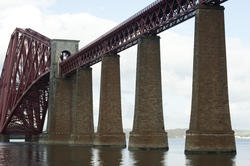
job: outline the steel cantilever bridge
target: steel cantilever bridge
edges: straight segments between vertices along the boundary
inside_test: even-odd
[[[0,134],[7,134],[36,135],[42,132],[45,117],[48,107],[49,82],[50,64],[50,39],[30,29],[21,29],[17,28],[11,36],[4,63],[0,80]],[[153,3],[117,26],[88,45],[79,50],[76,54],[61,62],[60,66],[62,75],[67,75],[73,72],[78,68],[84,66],[90,66],[101,61],[103,55],[110,53],[118,53],[138,43],[138,38],[143,35],[152,33],[157,34],[195,16],[195,11],[199,4],[213,5],[218,5],[228,0],[158,0]]]

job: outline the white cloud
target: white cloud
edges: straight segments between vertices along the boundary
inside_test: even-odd
[[[249,119],[250,115],[250,79],[250,72],[249,74],[250,69],[249,65],[250,59],[250,43],[244,43],[238,38],[231,38],[227,40],[227,46],[228,74],[228,78],[230,106],[231,117],[232,121],[233,127],[238,129],[240,128],[245,129],[249,129],[250,123],[248,119]]]
[[[0,36],[1,34],[0,47],[1,47],[0,54],[1,59],[0,62],[2,65],[4,58],[6,52],[10,36],[16,27],[25,28],[30,28],[35,30],[53,39],[56,38],[81,40],[80,45],[81,46],[85,45],[101,35],[116,25],[116,23],[111,21],[95,17],[86,13],[72,14],[63,14],[59,15],[53,14],[44,14],[38,7],[31,5],[22,5],[18,7],[17,6],[11,7],[0,12]]]
[[[116,25],[115,22],[99,18],[86,13],[70,14],[49,14],[42,12],[41,8],[46,7],[46,5],[53,3],[53,0],[42,0],[34,2],[33,0],[17,0],[14,5],[10,0],[0,1],[0,34],[1,38],[0,43],[0,67],[3,63],[10,36],[15,27],[27,28],[31,28],[51,38],[60,38],[81,40],[80,47],[85,45],[101,35]],[[174,30],[170,30],[161,34],[162,85],[163,93],[163,104],[165,123],[165,128],[188,128],[191,105],[193,54],[193,36],[184,36],[173,31]],[[234,128],[244,128],[245,125],[249,129],[249,122],[250,94],[250,76],[249,71],[250,53],[250,49],[249,45],[243,44],[240,39],[227,38],[227,42],[228,76],[230,100],[232,123]],[[131,128],[133,123],[134,108],[135,88],[136,64],[136,46],[120,53],[121,73],[122,105],[124,128]],[[97,125],[99,102],[100,78],[100,63],[93,67],[93,86],[95,125]]]
[[[14,7],[18,7],[24,5],[30,5],[39,7],[43,8],[47,7],[51,5],[56,1],[54,0],[1,0],[0,3],[0,8],[1,10],[10,8]]]
[[[16,27],[25,28],[30,28],[37,31],[42,34],[52,39],[71,39],[80,40],[80,47],[81,47],[87,44],[115,26],[116,24],[115,22],[99,18],[96,17],[87,13],[69,14],[49,14],[43,13],[40,7],[43,3],[48,2],[54,2],[50,0],[44,0],[39,3],[34,4],[27,0],[19,0],[14,4],[8,1],[1,1],[0,6],[7,6],[4,10],[0,11],[0,34],[1,38],[0,43],[0,71],[2,67],[9,42],[9,38]],[[93,74],[94,84],[93,83],[94,91],[94,98],[95,122],[97,122],[97,118],[99,105],[99,94],[100,64],[94,66]]]

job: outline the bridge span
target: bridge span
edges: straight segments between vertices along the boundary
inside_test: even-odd
[[[77,144],[102,147],[119,147],[123,148],[127,146],[122,126],[120,76],[120,61],[118,53],[134,45],[138,44],[137,51],[136,90],[133,130],[130,133],[128,146],[129,150],[146,149],[157,149],[168,150],[168,137],[165,131],[163,118],[160,49],[160,37],[156,35],[195,16],[195,33],[194,48],[192,104],[189,130],[186,133],[186,140],[185,153],[236,153],[234,132],[231,127],[228,96],[224,17],[224,7],[220,5],[227,0],[158,0],[153,3],[89,44],[79,50],[78,45],[79,41],[71,40],[52,40],[30,29],[16,29],[12,34],[0,80],[0,140],[7,141],[11,135],[26,135],[26,140],[47,143]],[[101,61],[102,65],[101,70],[101,84],[98,128],[96,134],[94,130],[93,119],[92,72],[91,66]],[[48,125],[46,133],[42,133],[45,117],[48,109]]]

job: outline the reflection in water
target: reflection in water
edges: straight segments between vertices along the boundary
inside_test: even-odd
[[[78,166],[87,165],[85,166],[91,165],[92,159],[92,149],[90,148],[79,146],[52,145],[27,144],[23,143],[13,144],[6,144],[6,146],[2,144],[0,146],[0,165],[9,166],[18,166],[22,165],[29,166],[54,166],[71,165]]]
[[[235,155],[223,154],[199,154],[195,154],[193,155],[186,155],[186,166],[235,166],[235,160],[234,162]]]
[[[47,147],[47,152],[46,156],[48,156],[47,162],[49,166],[52,165],[50,166],[71,165],[77,166],[84,165],[91,165],[92,159],[92,152],[91,148],[87,147],[78,146],[74,146],[56,145],[51,145]]]
[[[97,149],[98,151],[98,162],[99,164],[97,165],[106,166],[119,166],[121,164],[122,158],[122,149],[118,148],[99,148]]]
[[[189,166],[244,166],[249,165],[250,161],[249,155],[250,153],[250,140],[237,140],[237,158],[233,155],[210,155],[212,154],[204,155],[189,155],[185,156],[184,153],[185,141],[182,139],[170,139],[171,148],[168,152],[160,151],[128,151],[128,149],[123,149],[101,148],[100,149],[80,146],[56,145],[44,145],[33,143],[0,143],[0,166],[71,166],[117,166],[180,166],[184,165]]]
[[[8,165],[18,166],[23,164],[23,163],[28,166],[38,165],[44,165],[42,162],[39,150],[33,147],[35,146],[27,144],[26,145],[22,144],[13,144],[10,146],[4,146],[8,144],[1,144],[0,153],[0,165]],[[17,146],[21,147],[22,148],[17,148]]]
[[[132,156],[134,163],[137,166],[165,166],[166,164],[164,160],[165,153],[168,153],[165,151],[158,151],[154,150],[152,151],[136,151],[130,152]]]

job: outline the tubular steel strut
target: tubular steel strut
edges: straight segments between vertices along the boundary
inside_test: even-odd
[[[42,132],[42,130],[48,105],[49,76],[50,68],[50,39],[30,29],[24,29],[16,28],[16,30],[12,33],[4,64],[2,71],[0,83],[0,133],[7,134],[38,134]]]

